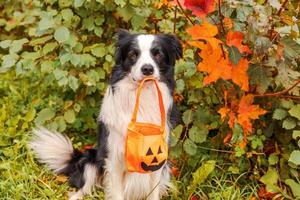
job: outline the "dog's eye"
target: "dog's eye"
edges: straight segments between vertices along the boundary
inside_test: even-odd
[[[163,55],[162,54],[160,50],[154,50],[153,53],[152,53],[155,58],[159,60],[161,59]]]
[[[131,60],[136,60],[138,56],[138,52],[134,50],[130,50],[132,51],[129,51],[128,56]]]

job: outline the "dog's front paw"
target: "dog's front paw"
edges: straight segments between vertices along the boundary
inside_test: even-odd
[[[70,200],[79,200],[83,198],[84,194],[79,190],[78,192],[70,192],[68,193],[69,199]]]

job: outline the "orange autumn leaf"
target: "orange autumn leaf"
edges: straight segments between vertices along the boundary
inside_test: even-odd
[[[233,23],[231,19],[227,17],[225,17],[223,21],[224,22],[224,26],[228,29],[231,29],[233,27]]]
[[[242,90],[247,91],[248,91],[249,87],[249,80],[247,72],[248,68],[248,60],[244,58],[242,59],[240,59],[239,63],[236,65],[232,64],[232,67],[231,78],[233,82],[240,86]]]
[[[229,46],[234,46],[242,53],[247,53],[251,54],[252,52],[249,48],[248,46],[242,44],[244,36],[242,32],[234,31],[236,32],[230,31],[229,31],[226,38],[226,44]]]
[[[232,133],[231,132],[227,134],[223,140],[223,143],[226,144],[230,142],[232,138]]]
[[[193,14],[203,19],[204,17],[205,19],[206,15],[214,11],[215,9],[215,0],[185,0],[184,2],[184,6],[188,9],[192,11]]]
[[[204,49],[206,45],[204,42],[198,41],[188,41],[187,43],[192,46],[202,49]]]
[[[237,118],[237,122],[243,127],[244,131],[244,132],[251,133],[252,131],[252,125],[251,120],[253,120],[258,119],[260,115],[262,115],[266,113],[266,110],[265,110],[261,108],[257,105],[252,105],[254,99],[253,95],[249,94],[242,97],[239,103],[238,113]]]
[[[218,112],[221,116],[221,120],[223,121],[226,117],[230,111],[230,109],[226,107],[222,107],[222,108],[218,110]]]
[[[205,48],[199,53],[199,56],[204,60],[198,64],[197,68],[198,70],[203,72],[207,72],[208,74],[204,79],[203,81],[204,85],[217,81],[219,78],[223,78],[225,80],[229,79],[231,76],[231,71],[230,64],[228,60],[229,59],[224,59],[223,56],[222,52],[220,48],[214,48],[209,44],[207,44]]]
[[[217,26],[211,24],[206,21],[205,21],[200,25],[195,25],[187,29],[187,32],[190,36],[191,34],[192,39],[196,40],[199,39],[204,39],[211,38],[217,35],[218,34],[218,30]]]

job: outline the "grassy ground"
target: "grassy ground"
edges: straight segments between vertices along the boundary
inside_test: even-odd
[[[27,143],[30,136],[29,132],[19,133],[13,141],[12,145],[1,149],[0,157],[1,161],[0,168],[1,179],[0,184],[0,198],[9,200],[10,199],[18,200],[19,199],[24,199],[28,200],[33,199],[67,199],[69,192],[75,191],[74,188],[69,188],[66,177],[55,175],[44,166],[36,161],[33,154],[28,148]],[[255,195],[258,186],[254,183],[242,181],[247,174],[235,175],[222,171],[222,166],[217,165],[215,170],[217,173],[209,178],[202,184],[195,188],[195,194],[192,196],[188,194],[189,191],[188,186],[191,181],[191,171],[186,171],[187,166],[183,164],[180,171],[180,175],[176,178],[173,177],[173,183],[177,189],[170,192],[170,196],[164,199],[186,199],[190,198],[207,199],[214,199],[219,200],[226,199],[230,200],[249,199]],[[77,146],[81,146],[91,141],[94,136],[87,136],[89,135],[80,137],[83,141],[79,142],[75,142]],[[92,196],[85,198],[88,199],[103,199],[103,194],[99,188]],[[74,140],[78,141],[79,138],[70,137]]]

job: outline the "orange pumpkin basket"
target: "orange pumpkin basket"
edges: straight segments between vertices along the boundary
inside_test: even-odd
[[[138,88],[136,100],[134,110],[131,121],[128,126],[127,130],[126,143],[125,158],[127,166],[127,170],[130,172],[149,173],[160,169],[166,163],[168,155],[168,146],[166,142],[165,119],[165,111],[161,92],[157,82],[155,79],[149,77],[142,80]],[[154,81],[157,90],[159,103],[161,121],[161,125],[156,125],[156,124],[136,122],[139,105],[139,100],[140,96],[143,86],[146,81]]]

